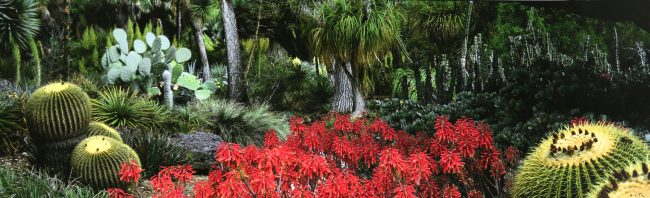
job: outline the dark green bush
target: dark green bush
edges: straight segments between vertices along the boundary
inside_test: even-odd
[[[132,129],[137,129],[145,131],[155,130],[161,132],[166,132],[170,128],[163,127],[169,113],[165,108],[159,105],[154,101],[140,97],[135,93],[119,88],[108,88],[99,94],[98,98],[93,100],[93,120],[96,121],[102,122],[112,127],[118,128],[125,127]]]
[[[160,166],[167,166],[184,164],[190,161],[190,156],[187,156],[185,152],[180,148],[172,144],[169,140],[167,135],[149,132],[135,131],[127,131],[122,136],[124,143],[128,145],[139,155],[142,167],[144,170],[143,177],[147,178],[160,171]]]
[[[75,182],[68,183],[55,178],[51,178],[46,174],[38,172],[16,172],[0,167],[0,197],[38,197],[61,198],[93,197],[97,198],[109,196],[103,191],[94,191],[92,188],[79,185]]]
[[[20,140],[26,136],[26,126],[24,120],[24,116],[22,112],[22,106],[26,99],[25,95],[19,92],[9,91],[4,92],[0,92],[0,155],[14,153],[20,150],[21,145]]]
[[[433,122],[438,114],[435,110],[435,106],[431,104],[423,105],[411,100],[402,100],[394,98],[392,99],[378,100],[368,101],[368,108],[374,116],[377,116],[388,122],[393,128],[404,130],[410,133],[414,134],[419,131],[430,133],[434,132]]]

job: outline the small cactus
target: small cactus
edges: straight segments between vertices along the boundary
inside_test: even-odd
[[[585,123],[563,128],[541,142],[524,161],[515,178],[513,193],[513,197],[585,197],[595,187],[606,178],[608,172],[622,168],[636,161],[644,159],[650,154],[648,147],[638,138],[625,129],[611,124],[601,123],[594,124]]]
[[[93,122],[89,124],[88,129],[88,136],[93,136],[100,135],[112,138],[119,141],[119,142],[123,142],[121,136],[118,131],[107,125],[103,123],[99,122]]]
[[[616,170],[611,173],[607,180],[593,190],[588,197],[591,198],[619,198],[650,197],[650,173],[649,168],[650,164],[650,160],[644,160],[623,168],[620,170]]]
[[[99,189],[103,189],[113,187],[123,187],[124,183],[120,182],[118,173],[123,163],[135,160],[140,166],[140,159],[130,147],[112,138],[104,136],[91,136],[82,141],[77,145],[72,153],[72,157],[70,163],[72,168],[71,171],[72,175],[78,177],[83,182]]]

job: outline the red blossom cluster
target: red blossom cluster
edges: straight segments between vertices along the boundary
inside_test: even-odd
[[[222,143],[215,154],[216,162],[206,181],[199,181],[194,184],[194,197],[392,197],[483,197],[504,191],[497,186],[502,186],[506,168],[515,164],[519,155],[515,148],[507,148],[504,155],[493,144],[491,128],[486,124],[464,118],[452,123],[445,117],[441,116],[436,119],[435,124],[436,131],[434,136],[428,136],[423,133],[412,135],[402,131],[395,130],[382,120],[365,118],[350,119],[348,115],[332,114],[320,120],[307,124],[300,118],[292,117],[290,123],[292,132],[285,141],[280,141],[272,130],[265,135],[265,145],[261,148],[253,146],[242,147],[232,143]],[[159,193],[166,193],[164,197],[183,197],[181,189],[170,180],[172,175],[180,182],[191,181],[191,167],[167,168],[151,180],[155,191]]]

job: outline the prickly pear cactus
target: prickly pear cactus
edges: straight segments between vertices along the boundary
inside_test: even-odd
[[[91,113],[91,104],[90,99],[86,93],[78,86],[70,83],[61,82],[59,83],[51,83],[36,90],[26,103],[25,109],[29,132],[32,138],[38,142],[49,142],[60,141],[78,137],[85,134],[87,125],[90,121]]]
[[[83,140],[77,145],[72,153],[72,157],[70,163],[72,168],[71,171],[72,175],[79,178],[82,182],[99,189],[103,189],[113,187],[123,187],[124,183],[120,182],[118,173],[123,163],[135,160],[140,165],[139,157],[135,153],[130,147],[112,138],[104,136],[92,136]]]
[[[88,129],[88,136],[93,136],[100,135],[112,138],[119,141],[119,142],[123,142],[121,136],[118,131],[111,127],[101,122],[93,122],[89,124]]]
[[[566,127],[541,142],[524,161],[515,178],[513,193],[513,197],[531,198],[536,197],[586,197],[590,191],[607,178],[607,174],[611,171],[618,170],[632,163],[646,158],[650,153],[648,147],[635,136],[631,134],[628,130],[612,124],[600,123],[584,123]]]

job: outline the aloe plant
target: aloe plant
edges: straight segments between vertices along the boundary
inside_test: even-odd
[[[151,96],[161,94],[160,89],[153,83],[160,81],[162,76],[152,74],[160,74],[165,70],[171,71],[172,75],[172,81],[174,84],[184,70],[184,63],[191,59],[192,55],[191,51],[186,48],[177,48],[172,46],[168,38],[163,35],[156,35],[151,32],[146,33],[144,41],[139,39],[134,39],[131,46],[126,32],[122,29],[118,28],[113,30],[112,34],[117,44],[108,48],[101,59],[101,64],[106,73],[105,78],[111,84],[127,83],[131,86],[133,90],[145,90],[147,94]]]

